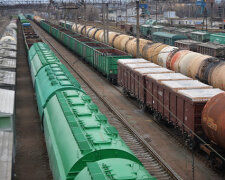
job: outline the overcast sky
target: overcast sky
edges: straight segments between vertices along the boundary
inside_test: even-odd
[[[30,2],[39,3],[37,2],[47,3],[50,1],[48,0],[0,0],[0,3],[7,4],[13,4],[17,3],[16,4],[20,2],[20,3],[22,2],[26,4],[28,3],[26,2]],[[80,0],[56,0],[54,1],[61,2],[77,2]],[[84,0],[87,2],[102,2],[102,0]],[[116,2],[120,2],[120,0],[108,0],[104,0],[104,2],[110,2],[108,1],[113,2],[113,1]],[[121,0],[123,2],[136,1],[134,0]],[[215,0],[215,2],[219,2],[224,1],[225,3],[225,0]]]

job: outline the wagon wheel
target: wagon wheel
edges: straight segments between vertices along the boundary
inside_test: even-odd
[[[209,159],[210,161],[210,166],[214,169],[216,169],[218,167],[218,163],[217,163],[215,154],[214,153],[210,153]]]
[[[138,106],[140,110],[144,110],[143,111],[145,110],[145,105],[141,102],[139,102]]]

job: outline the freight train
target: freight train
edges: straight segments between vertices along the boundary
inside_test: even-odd
[[[181,35],[186,36],[186,38],[196,41],[201,42],[212,42],[220,44],[225,44],[225,33],[211,33],[207,31],[203,31],[189,28],[181,28],[170,26],[156,25],[155,21],[146,21],[146,23],[142,25],[140,25],[140,34],[142,37],[149,38],[153,38],[154,33],[159,32],[172,33],[170,34]],[[123,24],[121,28],[121,29],[125,29],[125,32],[128,34],[132,35],[136,35],[136,25],[134,24]]]
[[[212,34],[202,31],[196,31],[184,29],[176,29],[172,27],[166,27],[158,25],[156,26],[152,26],[149,30],[149,25],[142,26],[144,27],[140,26],[141,37],[156,42],[166,44],[171,46],[175,46],[179,48],[185,49],[204,54],[212,56],[219,58],[223,60],[225,59],[225,44],[223,43],[225,35],[224,33]],[[63,27],[70,29],[74,28],[73,29],[75,33],[76,31],[77,33],[75,25],[73,28],[74,23],[68,22],[66,22],[67,26],[64,26],[65,21],[61,20],[60,23]],[[181,44],[186,44],[190,45],[189,46],[179,46],[177,42]],[[142,35],[149,31],[151,32],[151,36],[149,35]],[[130,33],[126,31],[127,34],[136,36],[136,34],[132,33]],[[197,48],[189,49],[189,47],[195,45],[196,47]],[[103,41],[103,35],[100,36],[100,40]],[[93,27],[91,26],[87,26],[87,29]],[[115,32],[111,34],[120,34]],[[98,31],[102,32],[102,28]],[[208,42],[210,38],[211,42]],[[127,29],[126,27],[125,25],[125,29]],[[79,23],[78,26],[80,26]],[[92,32],[94,31],[93,29]]]
[[[28,19],[22,14],[21,13],[18,17],[23,27],[24,26],[30,26],[30,23]]]
[[[7,179],[5,180],[13,179],[15,158],[15,111],[14,107],[15,107],[16,74],[17,42],[17,31],[16,33],[17,27],[16,20],[11,20],[9,24],[5,28],[3,32],[0,39],[0,140],[0,165],[0,179]]]
[[[200,31],[192,29],[188,29],[172,27],[165,26],[159,25],[155,25],[155,23],[147,23],[145,24],[140,26],[140,36],[144,38],[169,45],[174,46],[181,48],[182,47],[175,42],[179,42],[181,45],[184,44],[191,46],[195,46],[196,48],[191,49],[192,51],[197,52],[204,54],[209,55],[220,58],[224,60],[225,58],[225,33],[210,33],[206,31]],[[121,28],[125,29],[126,34],[132,35],[136,36],[136,25],[127,24],[123,24]],[[190,50],[188,46],[183,46],[182,48]]]
[[[107,53],[113,48],[103,43],[94,40],[68,30],[64,28],[50,23],[38,17],[33,18],[42,28],[75,53],[92,66],[102,72],[102,69],[110,69],[110,65],[115,63],[118,59],[116,70],[119,85],[121,85],[126,93],[136,98],[142,107],[145,106],[151,111],[156,119],[166,121],[180,131],[191,149],[199,147],[208,154],[212,162],[217,162],[220,166],[224,166],[224,158],[219,156],[211,147],[215,149],[224,156],[224,151],[225,145],[223,139],[225,138],[224,121],[223,115],[225,111],[223,102],[215,100],[219,97],[224,96],[224,91],[210,86],[183,75],[159,66],[143,59],[127,58],[112,58],[112,54]],[[189,73],[193,77],[199,73],[200,65],[204,70],[201,75],[204,77],[204,72],[211,70],[212,63],[218,63],[220,69],[224,68],[224,64],[218,61],[214,58],[189,51],[179,51],[178,48],[160,44],[146,44],[152,47],[148,52],[153,62],[159,62],[164,66],[170,65],[174,71],[178,69],[184,73]],[[109,41],[115,45],[118,44],[119,49],[124,48],[125,40],[132,44],[125,49],[133,48],[135,53],[135,43],[134,38],[127,39],[127,35],[121,35],[111,32],[111,35],[122,38],[118,42],[116,38],[110,37]],[[97,39],[101,39],[102,31],[94,28],[89,28],[88,35]],[[211,108],[216,108],[219,107],[217,112],[219,116],[216,117]],[[178,59],[184,55],[184,61],[177,64]],[[186,68],[190,60],[192,65],[188,72]],[[78,26],[78,31],[82,33],[84,28]],[[99,50],[102,53],[99,59]],[[217,68],[216,73],[221,73]],[[140,44],[143,46],[144,39]],[[161,51],[165,53],[156,54]],[[214,119],[211,119],[211,114]],[[185,56],[187,53],[188,57]]]
[[[51,50],[47,44],[40,42],[40,38],[36,35],[31,26],[30,26],[28,35],[26,27],[23,27],[25,42],[27,48],[29,66],[36,95],[38,109],[44,132],[50,164],[54,179],[74,179],[78,180],[107,179],[132,179],[149,180],[155,178],[149,174],[140,161],[131,151],[120,137],[116,128],[109,124],[106,116],[102,114],[97,106],[86,93],[74,77]],[[35,43],[30,44],[31,40]]]
[[[153,62],[159,65],[175,71],[175,72],[179,72],[194,79],[197,79],[203,82],[211,85],[218,88],[225,90],[225,76],[222,74],[225,70],[225,65],[224,61],[209,55],[205,55],[188,50],[184,50],[181,45],[181,49],[171,46],[160,43],[155,43],[149,40],[144,39],[140,39],[139,43],[140,45],[139,50],[140,54],[143,58]],[[136,47],[137,39],[132,36],[109,31],[109,45],[113,46],[113,47],[125,52],[136,57]],[[101,29],[95,28],[91,26],[86,26],[86,35],[91,39],[99,41],[103,43],[104,41],[104,31]],[[73,31],[74,33],[79,34],[85,35],[85,26],[78,24],[74,24],[67,21],[65,26],[65,21],[60,21],[61,26]],[[225,55],[225,51],[223,48],[211,50],[209,50],[207,43],[203,46],[206,48],[200,48],[201,51],[210,51],[210,54],[214,55],[215,53]],[[44,21],[40,19],[36,20],[42,23],[40,24],[44,24]]]

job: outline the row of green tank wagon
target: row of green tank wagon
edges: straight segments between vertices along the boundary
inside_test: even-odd
[[[0,179],[9,180],[13,178],[13,173],[15,158],[15,108],[14,110],[15,104],[16,71],[17,45],[17,25],[16,20],[11,20],[9,24],[5,27],[0,40]]]
[[[28,60],[33,83],[36,94],[38,109],[41,120],[43,126],[50,164],[54,179],[83,179],[87,180],[110,179],[156,179],[148,173],[142,164],[126,145],[119,135],[115,127],[110,125],[106,116],[100,112],[97,106],[86,93],[74,77],[45,43],[39,42],[33,44],[28,51]]]
[[[123,87],[125,92],[134,97],[138,100],[141,107],[146,106],[153,114],[158,119],[162,119],[171,124],[181,131],[186,141],[190,148],[200,148],[208,154],[213,161],[219,156],[215,156],[214,152],[206,145],[198,140],[197,135],[206,140],[211,145],[217,144],[215,147],[219,149],[219,153],[224,154],[225,145],[223,140],[225,136],[224,132],[224,121],[222,116],[224,113],[224,108],[222,99],[225,99],[225,92],[217,88],[212,88],[212,86],[205,84],[181,74],[159,66],[143,59],[131,59],[120,59],[118,62],[118,83]],[[185,71],[184,66],[188,66],[183,61],[182,66],[178,63],[176,63],[178,57],[183,53],[189,54],[189,56],[198,56],[198,58],[211,60],[211,57],[192,52],[185,51],[178,51],[177,49],[173,59],[168,62],[162,57],[161,61],[165,66],[167,64],[175,69],[181,69]],[[198,68],[191,68],[190,75],[195,76],[198,72]],[[224,165],[224,160],[220,158],[215,161],[220,167]],[[166,46],[165,53],[161,53],[164,55],[170,53],[171,48],[176,48],[174,47]],[[89,33],[96,38],[100,37],[102,32],[98,30],[98,35],[94,32]],[[82,33],[83,29],[78,26],[78,32]],[[159,44],[155,44],[155,48],[157,49]],[[153,61],[157,61],[157,58],[153,57]],[[216,109],[216,115],[212,109]],[[191,63],[196,63],[196,59]],[[204,68],[206,63],[201,66]],[[218,101],[218,104],[213,102]],[[195,67],[196,64],[192,65]]]
[[[183,74],[192,78],[197,79],[203,82],[224,90],[225,88],[225,78],[224,74],[225,68],[225,63],[221,60],[212,56],[202,54],[188,50],[183,50],[183,48],[180,49],[176,47],[167,45],[160,43],[153,43],[152,41],[144,39],[140,39],[140,43],[139,52],[143,58],[152,62],[159,65]],[[134,57],[136,57],[136,46],[137,40],[132,36],[127,35],[114,32],[109,32],[109,45],[113,46],[113,47],[132,55]],[[91,26],[86,26],[86,32],[87,36],[93,40],[99,41],[103,43],[103,37],[104,31],[101,29],[95,28]],[[72,26],[70,21],[66,23],[70,24],[68,27],[72,28],[72,31],[80,34],[85,35],[85,29],[83,25],[77,24],[79,25],[73,24]],[[61,28],[65,27],[65,21],[60,21]],[[224,53],[225,51],[221,51]]]

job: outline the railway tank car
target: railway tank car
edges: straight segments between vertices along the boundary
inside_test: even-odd
[[[206,135],[213,141],[218,144],[225,149],[225,113],[224,109],[225,105],[225,93],[220,93],[209,100],[206,105],[202,113],[202,123],[203,129]]]
[[[90,97],[80,90],[71,90],[67,90],[57,91],[53,97],[48,102],[44,111],[44,121],[43,123],[47,146],[49,151],[50,163],[52,166],[53,174],[55,178],[62,177],[58,179],[71,179],[75,177],[86,167],[90,167],[90,163],[97,164],[98,161],[111,159],[110,162],[115,158],[120,159],[119,162],[128,161],[137,166],[142,166],[139,160],[132,153],[119,136],[117,130],[109,124],[108,125],[107,119],[99,110],[97,106],[92,102]],[[145,176],[149,178],[149,176],[145,169],[141,168],[139,170]]]

